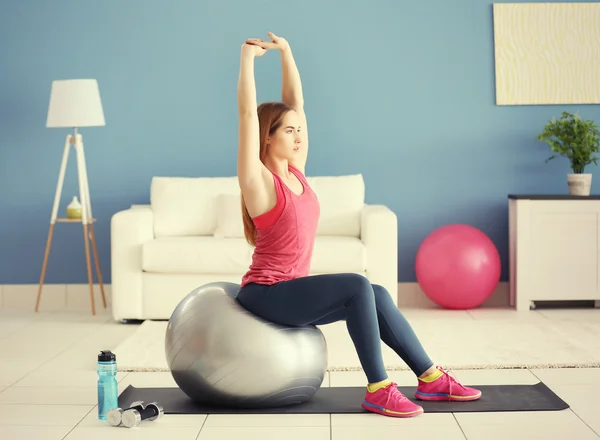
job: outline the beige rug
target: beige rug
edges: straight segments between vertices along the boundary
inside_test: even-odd
[[[489,320],[476,314],[437,310],[416,310],[412,312],[404,312],[430,357],[435,363],[449,369],[487,369],[600,367],[600,310],[583,311],[580,318],[576,315],[561,315],[556,319],[532,311],[518,314],[510,310],[495,312]],[[136,372],[151,371],[168,371],[164,350],[164,339],[167,321],[145,321],[131,337],[125,340],[114,349],[117,356],[119,370]],[[328,371],[362,371],[344,322],[340,322],[320,327],[326,337],[328,346]],[[388,371],[409,370],[405,363],[388,347],[382,343],[384,362]]]

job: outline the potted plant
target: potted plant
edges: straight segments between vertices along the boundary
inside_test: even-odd
[[[600,132],[594,121],[581,119],[580,115],[563,112],[561,118],[557,120],[553,118],[544,128],[543,132],[538,135],[538,140],[547,143],[555,154],[546,159],[546,163],[558,156],[566,157],[570,162],[573,173],[566,176],[570,194],[574,195],[589,196],[591,187],[592,175],[584,172],[587,165],[593,164],[597,165],[597,157],[593,154],[599,152],[600,142]]]

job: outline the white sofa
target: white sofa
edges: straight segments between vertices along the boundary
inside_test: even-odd
[[[169,319],[172,312],[182,298],[197,286],[216,281],[227,281],[239,283],[250,265],[253,248],[244,240],[240,202],[240,193],[237,177],[154,177],[151,182],[150,205],[138,205],[114,214],[111,221],[111,268],[112,312],[115,320]],[[386,287],[397,305],[397,216],[386,206],[365,204],[365,187],[362,174],[341,176],[308,177],[309,183],[319,198],[321,213],[311,267],[311,274],[352,272],[364,275],[372,282]]]

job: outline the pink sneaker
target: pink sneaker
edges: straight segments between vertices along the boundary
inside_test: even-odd
[[[367,391],[366,396],[361,406],[366,410],[387,416],[394,417],[412,417],[423,413],[423,408],[411,401],[398,390],[396,382],[391,384],[374,392]]]
[[[458,381],[447,372],[439,367],[436,367],[442,372],[442,376],[432,382],[425,382],[418,380],[417,390],[415,393],[415,397],[420,400],[431,401],[470,401],[479,399],[482,394],[479,390],[461,385]]]

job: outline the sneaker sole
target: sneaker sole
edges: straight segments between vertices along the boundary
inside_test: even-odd
[[[477,395],[467,396],[463,396],[443,394],[439,393],[433,394],[429,394],[416,392],[414,396],[419,400],[428,401],[470,401],[477,400],[481,397],[482,393],[478,393]]]
[[[406,412],[397,412],[386,409],[380,406],[376,405],[364,401],[361,405],[362,408],[368,411],[391,417],[406,418],[418,416],[424,412],[422,408],[414,411]]]

